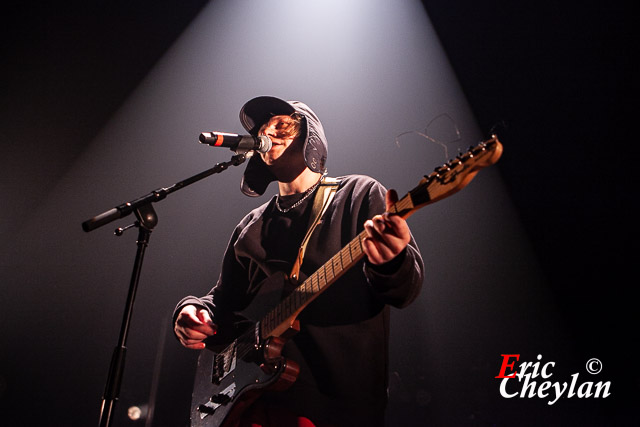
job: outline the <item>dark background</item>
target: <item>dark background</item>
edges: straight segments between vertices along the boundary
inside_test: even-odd
[[[626,143],[633,135],[633,104],[638,84],[633,78],[635,54],[630,42],[634,34],[630,25],[628,3],[575,2],[538,2],[526,5],[498,1],[488,3],[464,3],[464,10],[434,2],[424,3],[482,129],[494,129],[506,143],[505,155],[498,167],[553,291],[562,305],[566,322],[579,346],[590,347],[596,335],[608,343],[602,347],[617,355],[625,346],[624,334],[634,318],[632,296],[623,292],[632,282],[633,257],[637,250],[636,234],[632,221],[634,210],[633,196],[635,189],[632,168],[624,165],[632,161],[638,148]]]
[[[544,287],[530,312],[519,310],[531,295],[500,275],[485,279],[510,282],[501,294],[473,296],[510,309],[496,321],[477,320],[473,337],[459,336],[458,352],[438,356],[451,362],[440,364],[432,357],[424,368],[406,369],[406,365],[422,362],[397,353],[400,387],[392,379],[390,425],[637,425],[638,376],[635,370],[637,314],[634,273],[638,253],[634,201],[636,81],[635,50],[630,2],[516,2],[492,1],[422,1],[484,135],[497,132],[506,149],[497,169],[527,237]],[[2,40],[2,91],[1,95],[2,149],[0,235],[2,239],[2,295],[0,365],[0,420],[5,425],[90,425],[97,421],[100,399],[123,300],[107,301],[87,288],[67,287],[50,272],[68,268],[89,283],[97,276],[121,284],[129,272],[109,276],[132,261],[132,246],[121,246],[104,265],[76,265],[63,259],[64,244],[43,243],[56,235],[54,230],[40,230],[39,209],[68,169],[80,159],[85,143],[95,136],[207,2],[142,2],[100,2],[41,6],[17,4],[6,14]],[[533,361],[538,351],[558,363],[557,380],[564,381],[579,370],[584,382],[583,362],[594,356],[603,361],[602,380],[611,380],[612,396],[607,399],[564,400],[551,407],[539,399],[504,399],[497,396],[496,376],[502,353],[523,353],[523,360]],[[184,409],[188,410],[191,380],[183,375],[195,357],[176,347],[163,323],[156,350],[134,356],[132,364],[149,370],[128,370],[118,414],[119,425],[128,425],[121,412],[143,395],[156,402],[154,425],[184,425]],[[97,198],[67,221],[77,224],[106,206]],[[158,332],[134,331],[133,346]],[[83,242],[86,236],[80,233],[70,239],[90,251],[101,251]],[[187,176],[182,174],[150,181],[168,183]],[[452,303],[451,318],[465,317]],[[121,298],[127,290],[120,286],[111,291]],[[86,323],[71,321],[78,313],[88,319]],[[135,319],[144,325],[147,315],[142,312]]]
[[[580,420],[580,415],[552,417],[553,424],[631,425],[639,419],[631,408],[633,397],[638,395],[638,378],[619,357],[636,353],[631,339],[637,324],[636,300],[632,295],[634,259],[638,251],[634,196],[637,192],[632,167],[623,166],[639,152],[633,143],[635,112],[634,100],[637,94],[636,55],[632,47],[635,31],[630,22],[629,2],[465,2],[464,6],[425,1],[425,6],[462,85],[482,130],[494,127],[506,143],[505,155],[498,166],[561,312],[563,322],[579,354],[597,352],[615,363],[614,373],[620,392],[616,403],[603,411],[604,417]],[[534,416],[523,424],[538,425]]]

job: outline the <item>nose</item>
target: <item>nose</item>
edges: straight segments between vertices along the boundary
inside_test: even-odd
[[[271,138],[282,139],[286,139],[287,135],[286,131],[283,130],[276,127],[270,127],[266,129],[265,130],[265,135],[270,137]]]
[[[278,133],[275,129],[271,128],[269,128],[265,130],[265,135],[270,137],[271,138],[278,138]]]

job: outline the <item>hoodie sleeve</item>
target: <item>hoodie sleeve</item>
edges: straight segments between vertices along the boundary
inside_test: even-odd
[[[235,312],[246,305],[246,291],[248,287],[248,281],[235,255],[234,246],[243,227],[243,222],[236,227],[224,254],[220,276],[215,285],[207,295],[201,297],[187,296],[178,303],[173,314],[173,322],[174,326],[179,312],[187,305],[193,305],[207,309],[212,320],[218,327],[218,333],[214,336],[209,338],[207,342],[214,345],[232,341],[237,333],[237,326],[240,321]]]
[[[364,274],[373,291],[382,302],[400,308],[405,307],[415,300],[421,289],[424,278],[424,264],[417,244],[412,236],[408,246],[397,257],[385,264],[379,266],[369,263],[366,259],[363,268]],[[368,211],[366,215],[367,219],[385,211],[385,201],[386,189],[380,184],[374,181],[368,195]]]

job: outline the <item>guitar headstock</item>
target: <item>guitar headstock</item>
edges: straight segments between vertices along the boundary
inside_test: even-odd
[[[479,144],[445,164],[436,168],[431,174],[424,177],[415,188],[408,193],[405,197],[396,203],[394,211],[406,217],[413,213],[417,209],[447,197],[461,190],[472,180],[480,169],[493,165],[498,161],[502,153],[503,148],[497,137],[493,134],[492,138]]]

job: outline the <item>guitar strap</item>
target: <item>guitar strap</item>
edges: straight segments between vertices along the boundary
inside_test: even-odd
[[[326,211],[332,200],[337,190],[340,183],[339,179],[328,177],[323,177],[314,198],[309,227],[299,249],[296,261],[289,277],[294,280],[298,280],[300,271],[307,245],[316,227],[320,222],[320,220]]]

